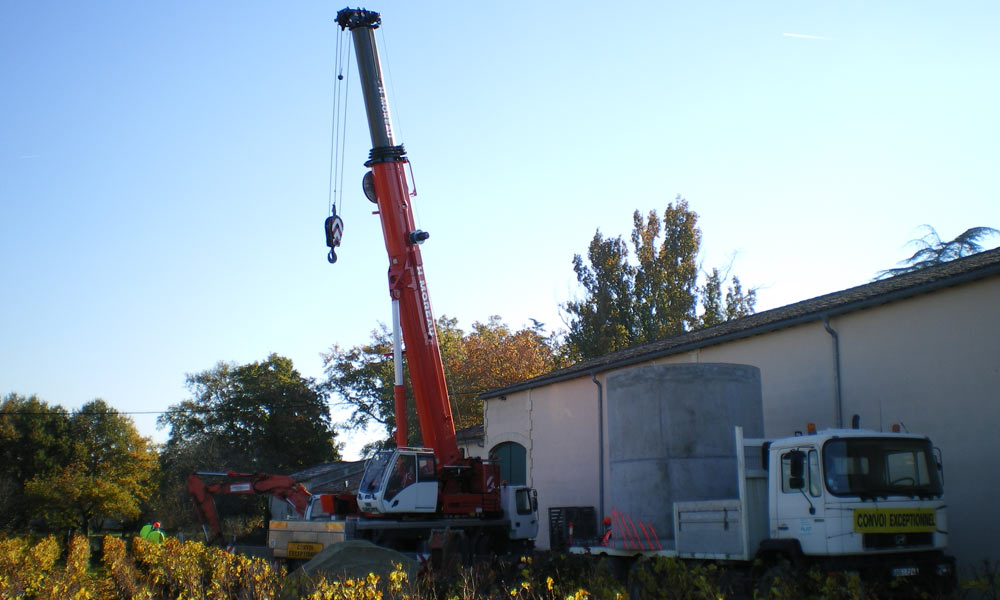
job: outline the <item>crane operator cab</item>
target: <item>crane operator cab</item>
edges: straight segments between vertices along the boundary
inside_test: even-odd
[[[433,450],[425,448],[403,448],[379,451],[368,461],[358,493],[357,498],[361,512],[374,514],[397,513],[433,513],[437,510],[438,492],[438,481]]]

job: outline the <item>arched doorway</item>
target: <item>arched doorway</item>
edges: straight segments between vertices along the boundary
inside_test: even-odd
[[[526,472],[526,448],[517,442],[503,442],[492,449],[490,455],[499,464],[501,480],[506,482],[511,485],[527,485]]]

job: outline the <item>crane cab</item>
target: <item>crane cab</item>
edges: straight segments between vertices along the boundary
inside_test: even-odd
[[[367,462],[357,497],[358,504],[362,513],[373,514],[402,513],[433,513],[437,511],[438,495],[438,481],[434,454],[431,449],[402,447],[391,450],[379,451]]]

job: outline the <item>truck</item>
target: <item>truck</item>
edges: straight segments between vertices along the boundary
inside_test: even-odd
[[[941,454],[928,437],[899,431],[883,432],[855,428],[818,431],[809,423],[806,433],[777,439],[744,438],[741,425],[734,428],[738,483],[738,498],[678,502],[654,509],[672,511],[673,539],[651,538],[643,523],[615,515],[604,538],[570,546],[570,553],[620,557],[662,556],[698,561],[717,561],[743,570],[763,587],[782,574],[815,567],[824,572],[857,572],[865,581],[917,582],[947,593],[956,583],[955,560],[946,553],[947,523]]]
[[[388,280],[393,319],[394,403],[397,427],[394,434],[395,448],[379,451],[368,462],[356,499],[359,512],[345,518],[347,538],[361,538],[409,552],[440,551],[449,537],[463,537],[465,547],[497,552],[514,545],[530,545],[538,530],[536,491],[526,486],[506,485],[501,481],[499,465],[489,460],[464,456],[458,445],[420,247],[430,235],[416,228],[413,211],[413,196],[407,182],[408,159],[404,147],[396,143],[374,31],[382,24],[380,14],[369,10],[345,8],[337,13],[337,24],[352,37],[372,145],[361,186],[367,198],[377,206],[388,260]],[[422,442],[420,446],[409,445],[406,424],[406,395],[403,377],[403,344]],[[336,262],[335,248],[340,245],[344,223],[334,210],[325,225],[330,263]]]

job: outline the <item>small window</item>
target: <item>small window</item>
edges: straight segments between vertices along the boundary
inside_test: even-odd
[[[807,481],[811,497],[819,497],[821,494],[821,482],[819,460],[819,456],[817,450],[811,449],[808,455],[808,468]]]
[[[407,487],[416,482],[416,457],[411,454],[400,454],[394,467],[389,477],[384,498],[390,500]]]
[[[437,481],[434,459],[434,456],[422,455],[418,455],[419,481]]]
[[[535,508],[534,498],[531,489],[525,488],[516,491],[515,496],[516,512],[521,515],[527,515],[532,513]]]
[[[792,487],[790,482],[791,478],[791,453],[786,453],[781,456],[781,470],[782,492],[787,493],[796,493],[800,490]]]
[[[818,451],[814,449],[810,449],[804,461],[802,474],[804,486],[803,488],[793,488],[791,485],[791,459],[793,452],[786,452],[781,458],[782,492],[787,493],[801,493],[807,490],[810,495],[818,498],[821,494],[821,483]]]

